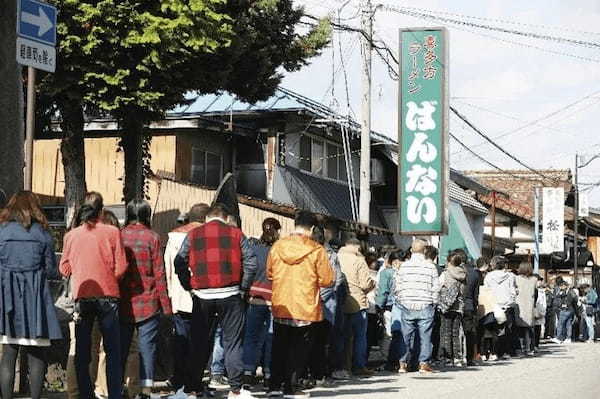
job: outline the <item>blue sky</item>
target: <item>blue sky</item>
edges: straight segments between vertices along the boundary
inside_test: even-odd
[[[399,27],[442,26],[450,28],[450,97],[453,105],[507,150],[534,168],[573,168],[575,151],[586,154],[600,153],[599,117],[600,113],[600,49],[539,40],[469,27],[427,21],[383,10],[376,13],[375,38],[382,39],[397,53]],[[586,0],[559,1],[555,0],[506,1],[440,0],[383,0],[379,2],[373,0],[373,4],[410,7],[446,13],[447,17],[522,31],[576,40],[600,43],[600,1]],[[329,48],[302,70],[285,76],[284,86],[338,109],[343,114],[349,112],[360,119],[360,49],[357,35],[352,33],[335,33],[334,48]],[[373,75],[373,129],[392,137],[397,136],[397,83],[390,78],[384,63],[374,56]],[[482,156],[502,168],[519,169],[519,165],[485,142],[453,116],[450,122],[450,130]],[[463,150],[451,140],[451,166],[460,169],[489,169],[486,165]],[[297,4],[304,4],[307,12],[317,16],[338,15],[337,11],[346,1],[298,0]],[[580,171],[580,182],[600,182],[600,159]],[[340,14],[346,24],[359,26],[360,20],[356,19],[358,0],[351,0]],[[600,206],[600,190],[592,190],[590,200],[591,205]],[[550,117],[546,116],[576,102],[573,106]],[[350,110],[346,105],[346,86],[349,94]],[[339,54],[344,54],[344,68]],[[349,84],[345,85],[344,70]]]

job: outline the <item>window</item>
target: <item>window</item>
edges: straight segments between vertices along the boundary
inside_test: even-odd
[[[301,169],[311,172],[311,162],[312,156],[311,149],[311,137],[302,135],[300,139],[300,160],[299,164]]]
[[[338,179],[338,172],[339,158],[341,149],[340,147],[330,143],[327,143],[327,177],[334,179]]]
[[[347,182],[347,172],[346,161],[343,148],[340,145],[303,135],[300,139],[300,156],[299,165],[300,169],[310,172],[314,174],[341,181]],[[354,156],[352,160],[353,166],[356,170],[358,157]]]
[[[197,184],[212,187],[217,187],[222,179],[222,156],[220,155],[204,151],[200,149],[192,148],[191,182]]]
[[[324,160],[324,145],[323,141],[312,139],[312,150],[311,167],[312,173],[319,175],[324,175],[324,167],[325,169]]]

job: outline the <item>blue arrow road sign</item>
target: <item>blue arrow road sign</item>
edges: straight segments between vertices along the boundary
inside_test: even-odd
[[[52,46],[56,46],[56,28],[57,12],[55,7],[40,1],[34,0],[17,0],[19,5],[18,10],[18,15],[17,32],[18,36],[42,43],[48,44]]]

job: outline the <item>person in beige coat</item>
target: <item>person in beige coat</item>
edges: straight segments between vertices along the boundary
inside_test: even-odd
[[[367,376],[373,374],[366,368],[367,360],[367,311],[369,307],[367,296],[369,292],[375,289],[375,281],[372,279],[369,268],[364,257],[360,251],[360,241],[354,238],[347,241],[345,246],[340,249],[338,253],[338,258],[341,265],[342,271],[346,277],[349,289],[349,294],[344,304],[345,324],[345,341],[347,345],[345,349],[346,353],[350,351],[351,333],[354,337],[353,342],[353,356],[352,369],[354,375],[359,376]]]

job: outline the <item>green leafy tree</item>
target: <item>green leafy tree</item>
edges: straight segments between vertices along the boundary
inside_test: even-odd
[[[54,115],[55,108],[59,111],[63,143],[61,147],[65,169],[67,201],[76,200],[68,191],[76,186],[84,189],[85,166],[83,162],[83,111],[111,114],[118,121],[122,134],[121,144],[125,157],[125,175],[124,196],[126,201],[142,195],[148,168],[148,152],[150,140],[146,127],[150,122],[162,119],[166,111],[184,102],[186,93],[193,91],[205,94],[227,89],[243,100],[256,101],[269,97],[281,80],[281,68],[291,71],[301,67],[328,42],[329,25],[323,22],[304,34],[298,34],[296,28],[303,14],[301,9],[294,8],[291,0],[53,0],[60,12],[59,38],[60,42],[56,75],[47,75],[44,83],[44,93],[49,93],[45,115]],[[70,167],[78,173],[67,173]]]

